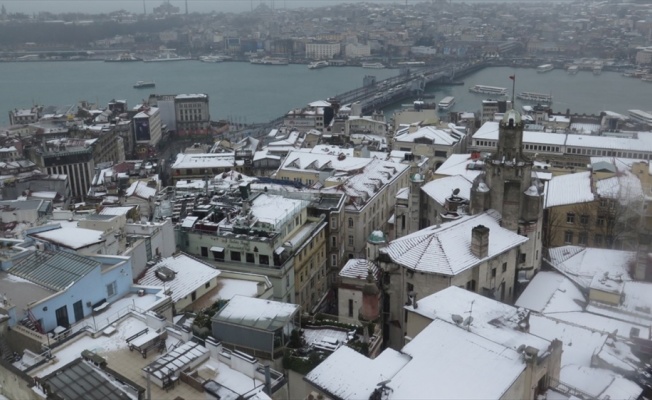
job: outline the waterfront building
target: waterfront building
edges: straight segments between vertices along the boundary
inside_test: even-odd
[[[34,123],[38,121],[40,117],[40,111],[38,107],[34,107],[29,109],[16,109],[9,111],[9,121],[10,125],[24,125]]]
[[[211,133],[210,125],[209,96],[205,94],[181,94],[174,97],[174,101],[176,126],[176,132],[178,136],[199,135],[206,135]]]
[[[311,129],[317,129],[318,131],[322,131],[330,125],[331,121],[334,117],[333,105],[327,101],[320,100],[320,101],[311,102],[305,107],[291,110],[284,116],[283,125],[290,128],[305,132]]]
[[[346,58],[352,58],[371,57],[371,46],[368,44],[353,43],[349,43],[344,46],[344,53]]]
[[[305,43],[305,57],[308,59],[331,59],[340,54],[341,52],[341,46],[339,42],[314,42],[310,43]]]
[[[652,159],[652,136],[642,132],[635,135],[618,137],[614,136],[586,135],[571,133],[547,133],[525,130],[523,134],[523,153],[530,157],[545,158],[552,166],[567,167],[585,167],[589,162],[591,157],[612,157],[648,160]],[[498,122],[485,122],[474,134],[469,149],[473,151],[484,152],[495,151],[498,141]]]
[[[160,113],[157,107],[142,106],[137,110],[139,111],[133,118],[134,133],[136,146],[141,149],[157,145],[162,138],[162,126]],[[137,150],[140,154],[144,152]]]

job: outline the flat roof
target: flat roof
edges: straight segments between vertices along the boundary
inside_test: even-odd
[[[298,305],[254,298],[238,295],[236,295],[220,310],[215,315],[212,320],[215,322],[221,322],[250,327],[261,330],[274,331],[286,325],[294,316],[298,312],[300,307]]]

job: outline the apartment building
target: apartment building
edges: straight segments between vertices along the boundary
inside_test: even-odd
[[[209,97],[207,94],[181,94],[174,97],[174,102],[176,125],[176,132],[178,136],[197,135],[205,135],[211,133],[210,124]]]

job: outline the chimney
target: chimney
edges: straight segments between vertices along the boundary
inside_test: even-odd
[[[473,255],[480,259],[486,258],[488,256],[489,234],[490,229],[482,225],[478,225],[472,229],[471,251]]]

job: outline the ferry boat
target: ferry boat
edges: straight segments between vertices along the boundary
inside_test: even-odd
[[[386,67],[381,63],[372,63],[366,62],[361,64],[363,68],[374,69],[382,69]]]
[[[497,87],[481,85],[475,85],[468,90],[473,93],[486,94],[497,96],[503,96],[507,95],[507,89],[502,87]]]
[[[225,58],[224,56],[214,55],[209,55],[205,56],[200,56],[199,59],[201,62],[210,63],[217,63],[222,62],[226,59]]]
[[[438,103],[438,107],[442,110],[447,110],[451,108],[454,104],[455,103],[455,99],[453,96],[449,96],[444,98]]]
[[[137,89],[146,88],[150,88],[155,87],[155,82],[151,81],[139,81],[132,87]]]
[[[577,65],[573,65],[569,67],[568,68],[567,70],[568,74],[573,75],[577,74],[579,70],[579,67]]]
[[[123,53],[114,58],[110,58],[103,60],[106,62],[133,62],[142,61],[142,59],[134,56],[133,54],[129,53]]]
[[[544,73],[550,71],[554,69],[554,66],[551,64],[545,64],[538,66],[536,70],[537,70],[537,73]]]
[[[308,67],[310,69],[319,69],[327,67],[330,65],[328,61],[319,61],[311,63],[310,63]]]
[[[268,65],[288,65],[289,63],[288,59],[284,58],[266,57],[265,57],[261,59],[251,59],[250,62],[251,64]]]
[[[532,92],[524,92],[517,94],[517,98],[521,100],[540,103],[548,103],[548,104],[552,103],[552,95]]]
[[[144,62],[162,62],[183,61],[189,60],[192,58],[188,57],[185,57],[179,56],[175,53],[171,52],[165,52],[160,54],[156,57],[151,59],[144,60]]]

